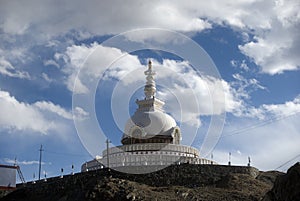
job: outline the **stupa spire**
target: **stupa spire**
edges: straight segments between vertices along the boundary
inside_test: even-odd
[[[148,63],[148,68],[144,73],[146,76],[146,84],[144,88],[145,99],[147,100],[148,99],[153,99],[156,93],[156,86],[154,78],[155,73],[156,75],[155,71],[152,70],[152,63],[150,59]]]

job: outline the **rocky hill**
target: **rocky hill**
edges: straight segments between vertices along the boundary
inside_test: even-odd
[[[227,201],[258,201],[264,199],[264,201],[281,201],[290,200],[297,201],[299,194],[295,193],[299,186],[300,164],[296,164],[285,174],[276,171],[266,172],[259,172],[256,168],[250,167],[207,165],[199,165],[183,164],[168,167],[160,171],[143,175],[134,175],[126,174],[106,169],[65,176],[62,178],[50,178],[47,182],[41,181],[34,184],[29,183],[23,186],[19,186],[17,190],[0,199],[1,201],[14,200],[43,200],[48,201],[58,200],[63,201],[72,200],[159,200],[182,200]],[[272,189],[274,181],[275,183],[274,188]],[[293,185],[291,189],[289,185]],[[281,199],[284,197],[288,199]]]
[[[264,198],[263,201],[300,201],[300,163],[298,162],[287,171],[287,174],[282,175],[277,178],[271,191],[268,192]]]

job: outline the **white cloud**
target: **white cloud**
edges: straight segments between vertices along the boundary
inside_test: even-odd
[[[47,1],[39,2],[29,2],[25,5],[20,5],[10,1],[3,3],[1,15],[2,19],[2,28],[5,32],[15,34],[20,34],[25,32],[32,27],[43,33],[52,34],[60,34],[72,29],[86,30],[92,33],[101,35],[108,34],[116,34],[130,29],[152,27],[163,28],[186,32],[201,31],[211,26],[208,20],[221,24],[225,23],[235,27],[265,28],[270,26],[268,17],[272,11],[266,8],[272,8],[273,2],[271,1],[266,2],[256,1],[230,1],[222,2],[218,1],[202,2],[191,0],[187,2],[177,1],[171,1],[133,2],[129,5],[117,0],[115,1],[91,3],[87,4],[80,1],[74,1],[66,6],[57,5]],[[78,8],[86,14],[82,15]],[[36,12],[30,12],[33,8]]]
[[[24,68],[26,66],[26,62],[30,61],[31,59],[31,53],[29,53],[27,49],[22,47],[18,47],[14,45],[9,45],[6,48],[3,44],[7,43],[6,39],[3,40],[0,40],[0,74],[7,76],[16,78],[32,80],[32,75],[31,77],[30,72],[25,71]]]
[[[247,79],[243,76],[240,74],[234,74],[232,75],[235,80],[230,83],[230,85],[234,88],[234,92],[239,99],[249,99],[251,98],[250,95],[253,91],[260,89],[261,90],[265,90],[266,88],[260,84],[258,80],[254,78],[248,79]]]
[[[286,101],[285,103],[279,104],[263,104],[258,107],[255,107],[244,104],[244,106],[236,113],[233,114],[240,117],[244,117],[257,118],[261,120],[267,119],[271,119],[273,118],[278,119],[297,114],[300,112],[300,100],[299,95],[290,101]]]
[[[239,46],[242,53],[252,58],[255,63],[261,67],[262,72],[272,74],[280,73],[286,70],[294,70],[298,69],[300,63],[298,54],[300,47],[299,26],[300,16],[298,11],[300,6],[297,0],[292,0],[264,1],[256,0],[246,1],[242,0],[234,1],[222,1],[214,0],[207,2],[200,2],[196,0],[189,0],[188,2],[176,1],[170,1],[132,2],[130,6],[120,1],[117,0],[108,2],[97,2],[87,3],[79,1],[72,1],[72,3],[67,3],[55,4],[50,1],[37,2],[35,1],[30,1],[23,5],[10,1],[6,1],[2,2],[0,10],[0,27],[3,31],[5,35],[34,35],[35,37],[29,40],[42,40],[49,45],[54,45],[49,43],[53,37],[63,35],[73,31],[75,37],[80,39],[89,38],[95,35],[102,35],[115,34],[134,29],[154,27],[174,30],[184,32],[188,34],[212,28],[214,24],[224,25],[229,26],[241,33],[246,43]],[[170,42],[170,38],[158,36],[151,37],[161,41]],[[147,36],[138,36],[141,38],[134,38],[143,41]],[[254,38],[249,38],[249,34],[254,35]],[[77,12],[79,7],[82,12]]]
[[[74,111],[73,112],[74,117],[73,115],[73,117],[80,120],[83,120],[89,117],[89,113],[84,110],[83,108],[79,107],[75,107]]]
[[[38,109],[42,111],[46,111],[51,112],[66,119],[72,119],[72,114],[64,109],[58,105],[56,105],[49,101],[38,101],[33,104],[33,106],[37,107]]]
[[[10,77],[14,77],[24,79],[30,79],[30,77],[28,73],[23,71],[16,70],[14,66],[8,61],[3,58],[5,57],[0,57],[0,74],[5,75]]]
[[[45,81],[49,82],[49,83],[53,81],[54,80],[50,78],[46,73],[42,73],[42,77]]]
[[[38,132],[45,133],[54,125],[50,123],[52,122],[48,122],[44,119],[42,114],[33,107],[31,105],[21,102],[18,101],[7,92],[3,91],[0,92],[1,96],[0,95],[1,99],[0,98],[1,104],[1,108],[0,123],[2,126],[2,128],[22,130],[28,130],[26,129],[32,130]]]
[[[94,52],[98,45],[99,44],[95,43],[90,46],[90,47],[85,45],[79,46],[74,45],[67,48],[66,52],[64,54],[56,53],[54,57],[55,57],[56,61],[62,58],[66,64],[65,68],[63,70],[68,76],[67,80],[66,81],[67,86],[70,91],[73,91],[76,78],[80,70],[83,66],[85,61],[89,55],[93,52]],[[76,89],[77,89],[76,93],[84,93],[88,92],[88,88],[82,84],[81,80],[80,79],[76,81]],[[96,65],[95,68],[97,67]]]
[[[181,121],[186,123],[189,122],[195,125],[200,125],[200,115],[219,115],[225,112],[232,112],[241,106],[241,104],[234,93],[229,83],[221,79],[205,76],[199,76],[189,65],[186,61],[181,62],[172,60],[164,59],[162,65],[156,64],[158,82],[164,84],[165,88],[158,95],[168,103],[166,107],[172,114],[172,111],[179,122],[181,116]],[[171,68],[174,73],[169,73]],[[182,106],[181,111],[177,109]],[[177,102],[178,98],[179,105]],[[178,114],[180,112],[183,114]]]
[[[280,104],[265,104],[260,107],[263,110],[267,113],[270,113],[274,115],[275,116],[287,116],[293,114],[299,113],[300,111],[300,95],[298,95],[294,100],[285,102],[286,103]]]
[[[172,2],[133,2],[129,5],[125,4],[121,1],[105,2],[94,2],[89,4],[79,1],[75,1],[70,4],[63,4],[67,6],[51,3],[51,1],[41,2],[30,1],[25,5],[20,5],[10,1],[2,2],[1,16],[2,20],[1,27],[6,33],[17,34],[26,33],[30,28],[34,27],[38,32],[47,33],[47,35],[64,33],[73,29],[78,29],[87,30],[92,33],[101,35],[108,34],[115,34],[130,29],[146,27],[161,27],[174,30],[187,31],[200,31],[210,26],[209,23],[203,20],[194,12],[188,12],[191,8],[184,7]],[[82,12],[77,12],[79,7]]]
[[[243,60],[240,62],[236,60],[231,60],[230,62],[231,66],[236,67],[234,68],[239,68],[247,72],[247,71],[251,70],[250,69],[245,60]]]
[[[39,161],[34,160],[30,161],[22,161],[16,160],[16,161],[12,159],[6,158],[4,158],[4,160],[5,162],[10,164],[14,164],[16,163],[18,165],[32,165],[39,164]],[[41,162],[42,166],[43,165],[47,164],[45,162]]]
[[[259,122],[259,126],[255,126],[257,121],[253,119],[244,119],[234,118],[230,120],[232,123],[226,126],[223,135],[214,151],[213,150],[215,160],[222,164],[227,164],[228,160],[228,153],[232,152],[232,165],[246,165],[248,162],[248,156],[251,156],[251,165],[260,169],[261,170],[273,170],[298,155],[300,150],[299,145],[300,136],[299,131],[300,127],[299,126],[300,115],[298,114],[284,119],[280,119],[268,122],[262,125],[260,120]],[[287,165],[278,170],[286,171],[284,170],[297,161],[296,158]],[[231,134],[241,130],[239,133],[232,135]],[[246,125],[253,125],[251,126],[245,129]]]
[[[280,0],[275,2],[268,10],[272,11],[269,16],[270,23],[270,27],[266,29],[259,29],[255,30],[255,35],[254,40],[247,43],[239,46],[240,50],[246,55],[253,59],[255,63],[261,67],[262,72],[270,74],[274,74],[281,73],[287,70],[295,70],[299,69],[300,64],[300,60],[298,54],[300,50],[300,35],[299,31],[300,23],[300,15],[299,13],[300,5],[298,1],[287,0],[287,1]]]
[[[59,68],[59,65],[56,61],[52,60],[46,60],[43,62],[45,66],[54,66],[58,68]]]
[[[61,107],[50,102],[42,101],[31,104],[23,102],[18,101],[15,97],[11,96],[8,92],[4,91],[0,91],[0,103],[1,107],[0,116],[0,120],[1,130],[18,131],[31,131],[39,133],[46,134],[52,131],[59,133],[63,133],[69,125],[70,121],[66,123],[66,120],[72,119],[72,114]]]
[[[229,83],[224,80],[218,79],[211,77],[199,77],[190,67],[186,61],[180,62],[178,61],[165,59],[162,64],[153,59],[153,65],[158,73],[156,77],[158,84],[164,87],[157,95],[167,102],[166,110],[172,114],[177,121],[196,126],[201,126],[200,115],[217,115],[228,112],[240,117],[251,117],[264,119],[273,106],[267,104],[257,108],[248,106],[247,101],[251,99],[251,93],[256,90],[266,90],[266,88],[260,84],[258,80],[254,78],[247,79],[240,74],[233,74],[234,81]],[[68,76],[66,84],[70,90],[73,90],[74,81],[80,69],[81,71],[76,83],[76,93],[87,93],[90,88],[89,83],[90,79],[99,79],[103,75],[102,79],[114,79],[121,80],[126,89],[127,85],[138,80],[144,80],[144,75],[141,73],[134,73],[136,69],[142,67],[142,65],[136,56],[128,54],[124,57],[125,53],[115,48],[105,47],[96,43],[90,45],[70,46],[64,54],[60,54],[56,59],[63,58],[66,63],[64,71]],[[232,65],[237,65],[236,61],[232,61]],[[109,69],[104,74],[103,73],[105,69]],[[243,61],[240,65],[244,65]],[[177,109],[181,106],[181,110]],[[113,64],[110,63],[115,60]],[[126,75],[125,79],[122,78]]]
[[[105,47],[97,43],[94,43],[90,45],[73,45],[67,48],[66,52],[63,54],[56,54],[56,59],[63,58],[66,64],[65,68],[63,69],[64,73],[68,75],[66,82],[68,89],[71,91],[75,90],[74,93],[87,93],[89,90],[91,79],[94,80],[100,79],[103,75],[103,79],[110,77],[114,77],[118,79],[128,73],[132,70],[137,68],[141,66],[139,61],[137,57],[132,55],[127,54],[118,49],[109,47]],[[107,70],[106,75],[102,74]],[[125,55],[127,57],[120,58]]]

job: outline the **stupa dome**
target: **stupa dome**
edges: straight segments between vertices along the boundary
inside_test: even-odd
[[[176,124],[176,122],[171,116],[164,112],[163,108],[164,102],[160,100],[155,97],[156,90],[156,86],[154,78],[155,73],[152,69],[151,61],[149,61],[148,68],[145,72],[146,78],[146,84],[144,88],[145,98],[141,100],[136,101],[138,108],[134,114],[127,122],[125,126],[124,133],[122,140],[122,144],[147,143],[174,143],[178,144],[181,138],[180,131],[179,127]]]
[[[125,127],[124,134],[128,136],[132,136],[133,129],[137,127],[141,128],[143,132],[143,137],[150,137],[156,135],[171,135],[172,133],[167,131],[170,131],[177,126],[175,120],[169,115],[161,111],[137,111],[127,122]]]

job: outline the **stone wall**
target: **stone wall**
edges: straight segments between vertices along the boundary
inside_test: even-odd
[[[259,174],[259,170],[253,167],[239,166],[210,165],[208,165],[180,164],[182,165],[173,165],[159,171],[146,174],[127,174],[115,171],[111,169],[100,169],[95,171],[91,171],[82,173],[78,173],[74,175],[65,175],[63,179],[59,177],[49,178],[48,177],[47,182],[42,181],[38,181],[34,184],[30,183],[30,182],[24,185],[28,187],[39,185],[44,186],[45,184],[49,184],[59,186],[66,186],[70,184],[75,184],[86,183],[90,179],[96,179],[100,180],[104,179],[108,177],[124,179],[137,182],[146,184],[152,186],[164,186],[177,185],[181,186],[192,187],[210,185],[214,185],[220,180],[224,177],[230,174],[236,173],[249,175],[255,178]],[[20,184],[16,187],[20,187],[24,184]]]
[[[259,170],[255,168],[251,167],[237,166],[209,165],[180,164],[182,165],[173,165],[159,171],[147,174],[141,175],[123,174],[113,171],[112,176],[147,184],[153,186],[161,186],[178,185],[182,186],[191,187],[209,185],[213,185],[223,177],[230,174],[236,173],[249,175],[255,178],[259,174]]]

